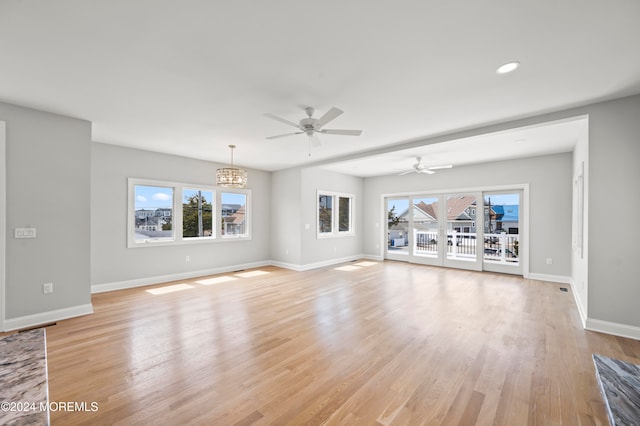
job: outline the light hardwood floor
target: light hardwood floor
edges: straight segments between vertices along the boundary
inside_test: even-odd
[[[347,271],[331,267],[300,273],[267,266],[249,277],[234,273],[93,295],[94,315],[62,321],[47,329],[50,401],[98,402],[98,412],[53,412],[52,425],[90,424],[221,424],[309,424],[578,425],[607,424],[606,412],[595,381],[592,352],[640,364],[640,342],[582,330],[572,294],[559,291],[562,285],[497,274],[471,272],[386,261]],[[154,295],[146,291],[178,284],[191,285],[183,291]]]

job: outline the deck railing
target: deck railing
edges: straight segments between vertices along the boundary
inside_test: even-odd
[[[500,233],[498,234],[484,234],[483,253],[483,259],[492,263],[515,264],[519,263],[518,234],[510,234]],[[474,233],[464,233],[450,230],[447,234],[447,256],[449,259],[468,260],[476,260],[477,235]],[[438,253],[438,231],[422,231],[414,230],[415,254],[421,256],[437,257]]]

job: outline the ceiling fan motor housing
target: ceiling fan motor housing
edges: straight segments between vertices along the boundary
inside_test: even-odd
[[[300,129],[304,131],[308,136],[312,136],[315,131],[316,131],[315,126],[316,121],[317,123],[317,119],[313,118],[305,118],[300,120]]]

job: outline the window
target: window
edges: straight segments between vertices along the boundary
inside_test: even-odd
[[[325,237],[349,235],[353,235],[353,203],[354,195],[335,193],[324,191],[318,191],[317,217],[318,223],[317,233],[320,238]]]
[[[173,210],[174,188],[165,186],[139,185],[135,185],[134,188],[134,239],[136,243],[151,241],[174,240],[174,233],[172,224],[173,216]]]
[[[183,238],[211,238],[215,237],[213,230],[213,191],[208,191],[200,189],[183,189],[182,220],[182,234]]]
[[[318,210],[318,232],[321,234],[328,234],[332,233],[333,217],[333,196],[327,195],[319,195]]]
[[[142,247],[152,245],[175,244],[185,244],[197,241],[220,241],[227,238],[250,239],[249,213],[250,205],[250,190],[226,190],[222,192],[217,188],[169,182],[153,181],[129,178],[128,247]]]
[[[351,197],[340,196],[339,198],[338,218],[339,232],[351,232]]]
[[[248,194],[245,192],[221,192],[221,234],[223,238],[234,238],[247,237],[248,233],[247,218],[248,220],[247,210],[247,200]]]

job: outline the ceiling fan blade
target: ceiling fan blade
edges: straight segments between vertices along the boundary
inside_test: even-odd
[[[450,165],[446,165],[430,167],[427,169],[431,170],[448,169],[453,167],[453,165],[449,164]]]
[[[353,130],[331,129],[322,129],[318,132],[325,134],[346,135],[355,136],[359,136],[362,134],[362,130]]]
[[[319,119],[315,122],[315,129],[319,129],[342,114],[343,114],[343,111],[337,108],[333,107],[328,111]]]
[[[299,126],[298,124],[280,117],[274,115],[270,113],[265,113],[264,116],[272,119],[289,125],[294,127],[299,128]]]
[[[305,132],[293,132],[295,133],[290,133],[278,135],[267,137],[265,138],[270,140],[272,139],[275,139],[284,137],[288,136],[301,134]]]
[[[398,174],[398,176],[406,175],[412,173],[416,171],[413,170],[409,170]]]
[[[429,174],[435,174],[435,171],[434,171],[427,169],[421,169],[417,170],[418,173]]]

